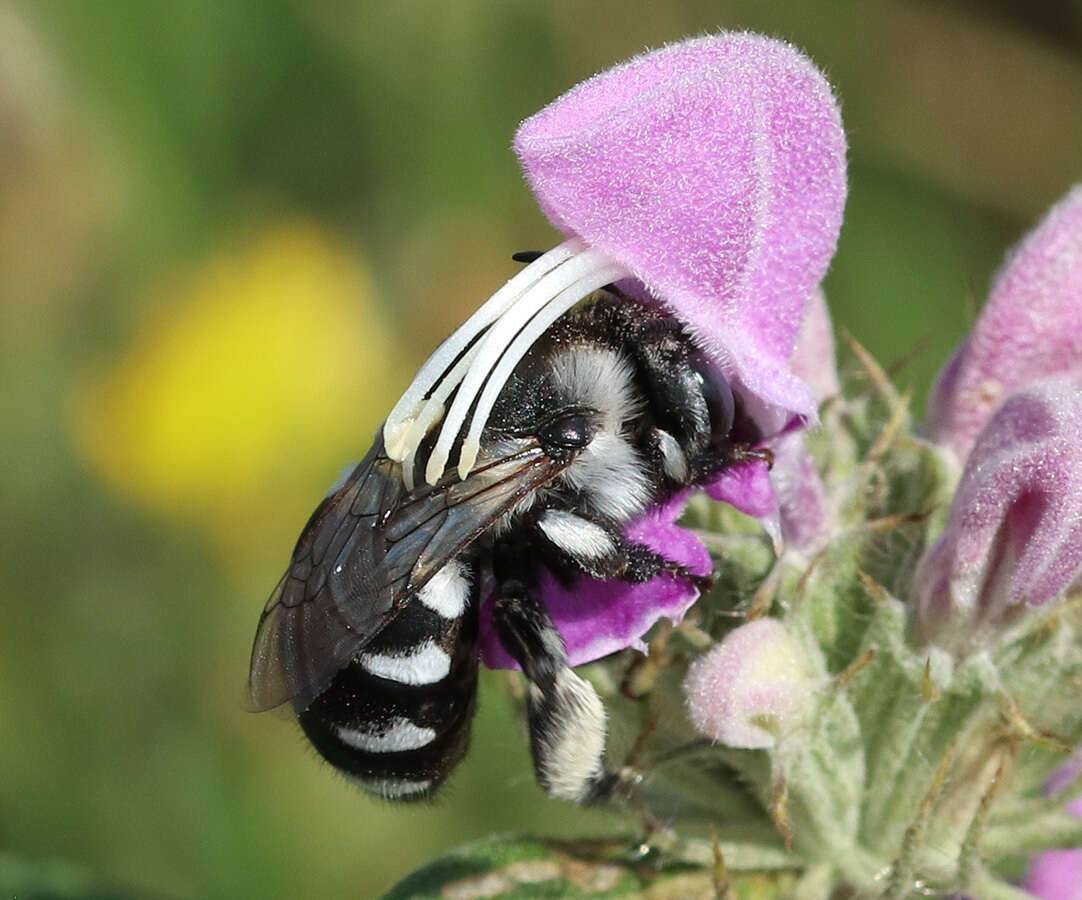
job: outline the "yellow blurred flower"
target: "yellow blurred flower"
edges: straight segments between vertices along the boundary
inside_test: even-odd
[[[339,466],[365,453],[400,381],[394,370],[399,355],[373,303],[369,276],[352,251],[330,234],[310,224],[296,223],[277,227],[236,251],[225,253],[174,286],[155,293],[154,313],[121,356],[106,372],[88,377],[75,388],[74,419],[77,442],[91,464],[110,485],[160,514],[184,518],[208,529],[227,551],[279,536],[281,529],[295,533],[319,497],[312,492],[328,486]]]

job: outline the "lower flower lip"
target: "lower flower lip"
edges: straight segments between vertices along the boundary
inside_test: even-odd
[[[643,648],[642,637],[662,616],[678,622],[700,596],[694,580],[664,573],[645,583],[633,584],[616,579],[600,580],[584,576],[569,587],[563,585],[547,571],[543,569],[538,589],[566,643],[571,666],[578,666],[630,647]],[[699,576],[708,576],[714,566],[703,544],[688,531],[676,524],[691,492],[686,489],[664,503],[649,508],[624,530],[625,536],[658,552]],[[483,600],[481,612],[481,646],[483,662],[491,668],[518,668],[517,664],[504,649],[492,624],[489,604]]]

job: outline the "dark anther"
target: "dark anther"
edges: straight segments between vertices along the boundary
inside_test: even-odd
[[[750,461],[754,460],[766,463],[768,469],[772,469],[775,461],[775,455],[772,449],[764,447],[757,448],[753,447],[742,447],[738,446],[733,448],[731,452],[731,463],[736,463]]]
[[[701,575],[691,571],[682,564],[667,560],[662,571],[680,578],[686,579],[692,582],[701,594],[707,594],[712,590],[716,583],[713,571],[706,575]]]

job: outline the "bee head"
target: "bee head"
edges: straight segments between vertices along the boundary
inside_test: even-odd
[[[509,439],[536,442],[546,457],[562,466],[551,487],[571,490],[590,511],[616,521],[626,521],[647,506],[651,494],[643,458],[635,443],[635,427],[643,405],[636,387],[634,366],[622,352],[604,344],[576,340],[551,342],[529,355],[508,382],[492,414],[481,446],[498,444]]]

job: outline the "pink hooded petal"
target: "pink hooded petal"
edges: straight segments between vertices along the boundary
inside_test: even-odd
[[[796,347],[790,362],[793,372],[811,388],[816,400],[820,404],[826,399],[840,392],[835,353],[835,342],[831,316],[822,290],[815,290],[809,302],[797,339]]]
[[[763,618],[735,628],[715,647],[692,664],[683,684],[692,721],[700,732],[728,746],[742,748],[764,748],[773,746],[780,735],[801,721],[815,684],[807,669],[800,646],[777,619]]]
[[[967,461],[944,533],[919,562],[914,579],[922,632],[933,640],[937,629],[948,622],[992,623],[1018,605],[1045,603],[1064,592],[1082,570],[1082,392],[1067,382],[1039,382],[1008,399],[979,436]]]
[[[514,146],[542,209],[560,230],[580,237],[625,266],[693,331],[743,396],[760,400],[759,420],[766,434],[779,431],[793,414],[814,419],[816,402],[807,386],[791,373],[789,363],[806,302],[824,275],[836,245],[846,193],[845,140],[838,107],[827,81],[809,60],[786,43],[746,33],[730,33],[684,41],[638,57],[582,83],[521,125]]]
[[[775,458],[771,474],[777,504],[781,538],[784,545],[811,556],[823,548],[836,528],[826,489],[814,460],[807,448],[801,432],[782,435],[771,443]],[[819,403],[840,392],[835,353],[835,342],[830,314],[822,291],[816,290],[808,305],[791,362],[793,371],[809,385]]]
[[[598,580],[580,576],[570,589],[560,584],[547,570],[543,570],[540,581],[541,599],[553,618],[565,641],[572,666],[583,664],[630,646],[640,646],[643,635],[663,616],[678,622],[699,596],[698,588],[689,579],[663,575],[642,584],[631,584],[618,580]],[[712,560],[703,545],[688,532],[675,525],[685,506],[688,495],[682,494],[665,505],[651,510],[627,529],[626,537],[646,545],[698,575],[708,575],[712,570]],[[520,668],[503,647],[492,623],[491,604],[486,602],[481,609],[480,636],[482,659],[490,668]]]
[[[927,427],[932,438],[951,447],[963,461],[984,425],[1006,397],[1041,377],[1062,377],[1082,387],[1082,185],[1077,185],[1015,249],[1000,272],[976,326],[941,373],[930,398]]]

